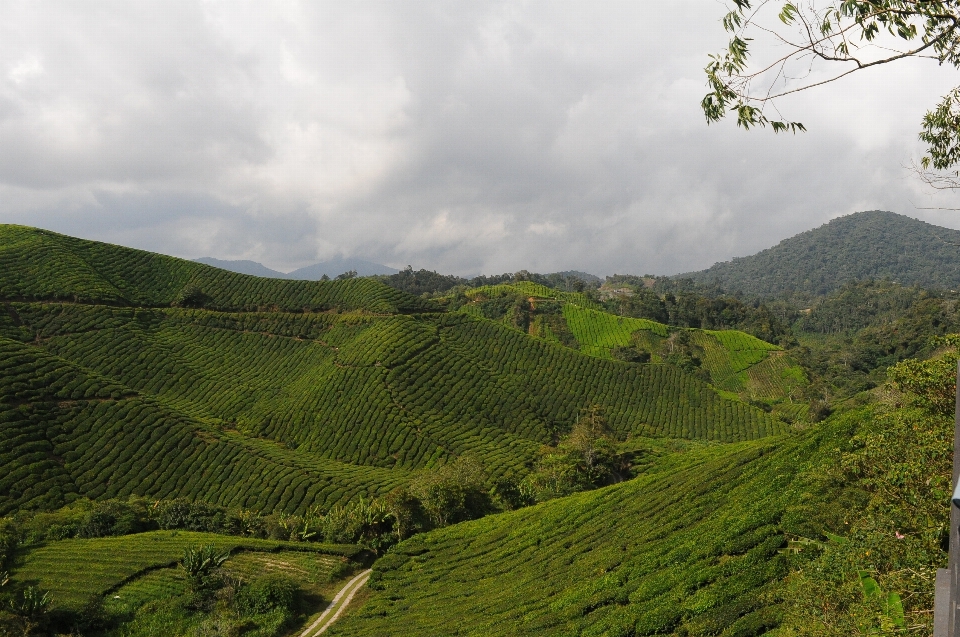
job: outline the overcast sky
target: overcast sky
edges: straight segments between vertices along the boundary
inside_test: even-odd
[[[708,267],[716,261],[747,255],[843,214],[881,208],[960,229],[960,212],[919,210],[923,207],[960,207],[960,196],[931,194],[903,167],[924,151],[916,137],[922,116],[960,77],[956,70],[921,61],[877,69],[780,104],[786,116],[803,121],[811,132],[796,136],[738,130],[732,121],[707,126],[699,108],[708,53],[719,51],[727,41],[719,22],[726,8],[713,0],[598,2],[210,2],[3,2],[0,6],[0,220],[191,258],[251,259],[285,271],[339,255],[460,274],[577,269],[603,275],[616,272],[668,274]]]

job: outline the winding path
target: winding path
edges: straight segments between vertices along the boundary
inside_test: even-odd
[[[336,595],[320,616],[298,636],[301,637],[313,637],[325,632],[339,617],[343,611],[347,607],[354,596],[363,586],[370,577],[371,569],[367,569],[352,578]]]

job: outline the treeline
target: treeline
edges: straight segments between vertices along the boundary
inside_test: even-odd
[[[672,326],[715,330],[732,329],[743,331],[771,343],[789,347],[792,343],[791,319],[797,317],[798,311],[782,302],[764,303],[754,299],[743,299],[738,296],[725,294],[717,287],[697,285],[691,281],[670,279],[666,277],[640,277],[629,275],[615,275],[607,278],[600,296],[601,303],[608,312],[619,315],[652,320]]]
[[[581,413],[569,434],[556,437],[554,444],[542,447],[535,469],[520,482],[507,479],[491,480],[481,464],[470,456],[461,456],[448,464],[415,473],[410,481],[379,498],[359,498],[326,511],[316,506],[302,515],[275,514],[265,515],[256,511],[226,507],[190,499],[157,500],[136,496],[98,501],[80,499],[56,511],[21,511],[0,521],[0,571],[12,567],[19,549],[58,540],[118,536],[157,530],[182,530],[286,541],[358,545],[378,553],[411,535],[564,495],[629,479],[632,454],[622,454],[599,406],[592,406]]]
[[[392,275],[380,275],[372,277],[398,290],[417,296],[431,296],[447,293],[459,287],[464,289],[476,287],[523,281],[529,281],[562,291],[581,291],[598,288],[602,281],[597,277],[583,272],[569,271],[546,274],[533,273],[523,270],[512,274],[508,273],[486,276],[482,275],[468,279],[452,275],[444,275],[437,272],[423,269],[415,271],[408,265],[403,271]]]
[[[952,293],[929,291],[866,282],[848,285],[835,296],[829,297],[813,308],[807,316],[797,323],[797,333],[803,343],[792,352],[820,381],[824,388],[823,393],[847,395],[872,388],[883,382],[888,367],[910,358],[927,358],[937,352],[936,338],[960,331],[957,296]],[[833,327],[841,323],[866,325],[858,330],[835,332]],[[799,331],[811,327],[809,332]]]

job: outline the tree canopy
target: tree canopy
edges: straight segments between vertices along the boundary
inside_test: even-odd
[[[776,132],[795,132],[807,130],[802,123],[783,118],[776,109],[776,100],[790,94],[824,85],[861,70],[909,58],[922,57],[960,68],[960,0],[847,0],[792,2],[769,0],[733,0],[733,6],[721,22],[731,37],[726,50],[711,56],[705,70],[710,90],[700,103],[708,122],[717,122],[733,112],[740,127],[747,128],[770,126]],[[942,175],[929,171],[950,169],[960,163],[960,89],[960,85],[947,93],[939,104],[924,116],[919,137],[928,145],[928,153],[917,168],[927,182],[936,187],[957,187],[960,172]],[[754,60],[751,47],[756,35],[769,35],[779,45],[772,59]],[[831,68],[826,77],[813,73],[815,66]],[[768,114],[770,110],[778,113],[775,117]]]

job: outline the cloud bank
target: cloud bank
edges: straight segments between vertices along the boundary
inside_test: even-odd
[[[339,255],[460,274],[577,269],[595,272],[670,273],[693,270],[768,247],[781,239],[857,210],[885,209],[960,228],[960,213],[919,208],[959,206],[946,195],[932,195],[902,167],[924,150],[916,139],[921,116],[957,79],[955,71],[920,62],[876,70],[783,103],[789,117],[802,120],[811,131],[795,137],[737,130],[731,121],[707,127],[699,110],[707,54],[723,48],[722,4],[674,0],[660,3],[449,2],[123,3],[3,3],[0,14],[0,222],[36,225],[67,233],[192,258],[253,259],[283,271]]]

